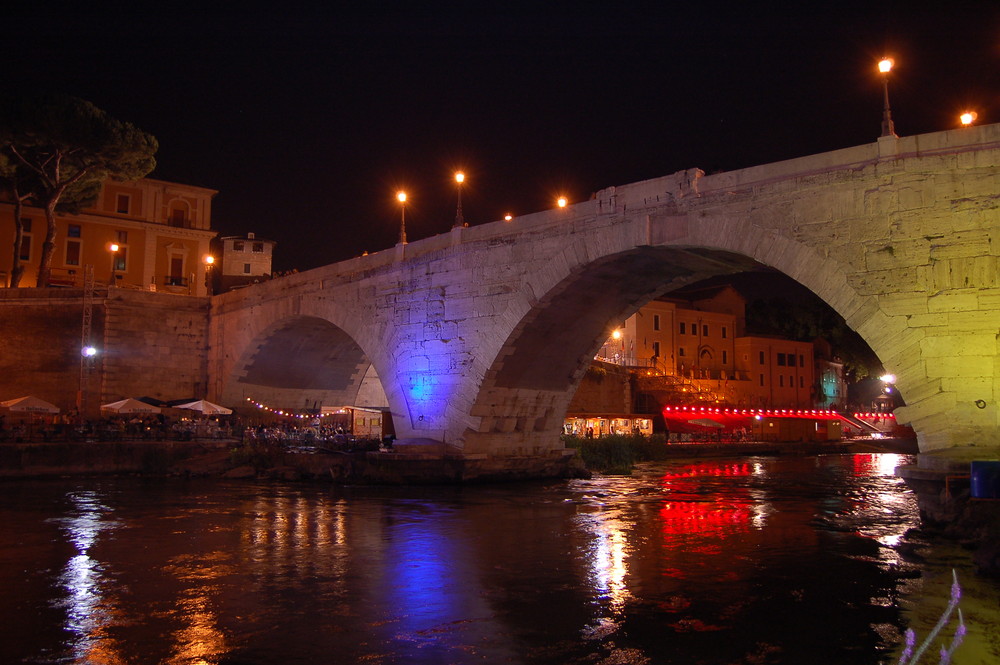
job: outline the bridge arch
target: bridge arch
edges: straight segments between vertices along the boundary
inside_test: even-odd
[[[649,301],[687,285],[715,276],[772,268],[795,279],[815,292],[843,273],[833,258],[818,256],[811,247],[781,238],[758,246],[769,249],[779,243],[782,251],[749,257],[739,239],[724,234],[712,243],[643,245],[590,260],[583,259],[568,269],[566,275],[534,302],[520,318],[487,371],[471,413],[480,417],[480,427],[464,432],[468,451],[505,450],[510,454],[537,454],[558,445],[563,420],[570,401],[592,360],[611,330]],[[839,289],[830,290],[833,309],[841,308],[858,321],[878,313],[877,308],[863,306],[867,298],[856,293],[844,294],[844,281]],[[582,257],[577,247],[564,250],[559,258],[545,263],[544,275],[551,278],[550,265],[570,265],[569,259]],[[537,280],[528,280],[529,293],[540,287]],[[760,259],[772,259],[770,266]]]
[[[324,405],[337,405],[386,407],[386,397],[372,362],[356,340],[342,328],[321,316],[299,314],[285,316],[269,323],[252,334],[233,363],[222,391],[222,400],[233,404],[242,403],[248,399],[286,409],[312,409]]]

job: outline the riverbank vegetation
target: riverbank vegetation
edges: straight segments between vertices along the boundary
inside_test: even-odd
[[[586,438],[567,435],[562,436],[565,447],[576,449],[588,470],[607,474],[630,475],[635,464],[641,462],[668,459],[668,453],[664,434],[655,434],[649,437],[642,435],[610,435],[597,438]]]

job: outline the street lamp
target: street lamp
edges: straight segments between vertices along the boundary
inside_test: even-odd
[[[464,219],[462,207],[462,188],[465,178],[465,174],[461,171],[454,173],[454,178],[457,185],[457,209],[454,228],[468,226],[465,222]]]
[[[508,213],[504,215],[504,221],[508,222],[512,221],[513,217],[512,214]]]
[[[206,274],[205,276],[207,295],[213,295],[212,270],[215,260],[214,256],[210,255],[206,255],[204,258],[204,262],[206,269]]]
[[[977,120],[978,114],[974,111],[966,111],[960,115],[959,119],[962,126],[970,126]]]
[[[889,58],[884,58],[878,62],[878,70],[882,75],[883,81],[884,103],[883,110],[882,129],[881,136],[886,137],[890,136],[895,137],[897,136],[894,129],[894,124],[891,115],[888,92],[888,76],[894,65],[893,59]]]
[[[564,208],[566,207],[568,203],[568,199],[564,196],[560,196],[557,200],[557,204],[559,208]]]
[[[407,244],[407,241],[405,227],[405,205],[407,200],[407,196],[406,192],[401,190],[396,195],[397,199],[400,203],[401,209],[401,222],[399,244]]]
[[[114,285],[115,281],[115,274],[117,259],[117,254],[120,248],[120,246],[116,243],[112,243],[108,246],[111,253],[111,270],[109,278],[109,285]]]

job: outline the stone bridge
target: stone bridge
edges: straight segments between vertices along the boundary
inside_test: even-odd
[[[709,176],[696,169],[599,191],[588,202],[467,228],[221,295],[213,299],[209,359],[210,397],[228,404],[248,398],[294,410],[321,404],[359,404],[385,399],[401,442],[416,442],[469,459],[561,455],[559,435],[567,406],[588,365],[610,329],[653,298],[687,284],[717,275],[770,266],[809,288],[842,315],[894,374],[907,406],[896,410],[898,421],[913,425],[923,452],[966,445],[996,447],[998,439],[1000,296],[998,261],[1000,243],[1000,124],[902,138],[884,137],[877,143]]]

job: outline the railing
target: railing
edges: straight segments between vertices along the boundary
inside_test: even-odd
[[[73,269],[57,268],[52,268],[50,273],[49,286],[54,287],[72,287],[81,286],[82,282],[77,274],[77,270]]]
[[[178,276],[164,276],[164,286],[183,287],[188,287],[188,281],[186,278]]]

